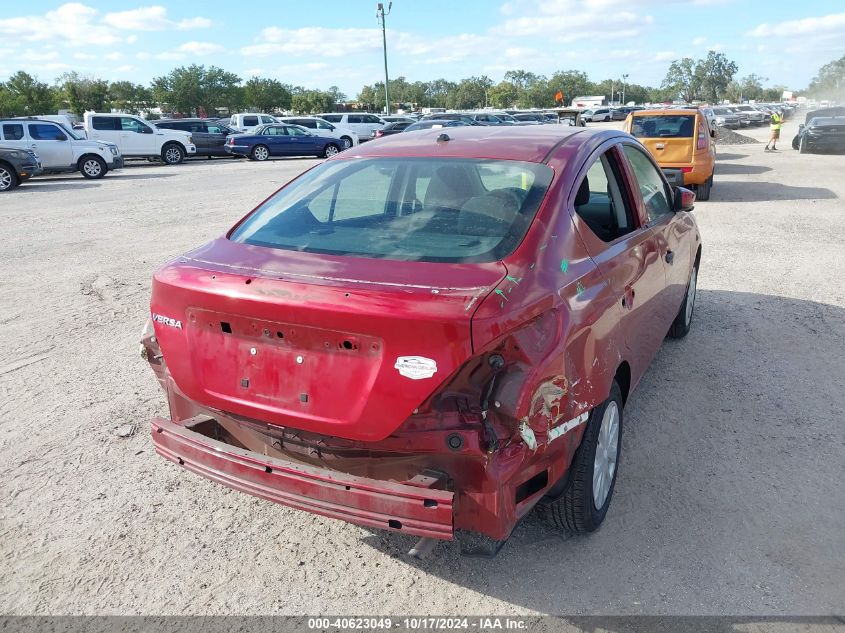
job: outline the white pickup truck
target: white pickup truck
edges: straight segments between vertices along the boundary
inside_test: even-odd
[[[84,116],[84,126],[88,139],[111,142],[117,145],[123,155],[128,158],[159,158],[169,165],[180,164],[185,158],[196,154],[196,148],[190,133],[176,130],[157,128],[151,123],[137,116],[126,114],[102,113],[86,112]]]
[[[101,178],[109,171],[123,167],[123,158],[117,146],[108,142],[86,140],[69,128],[54,121],[42,119],[38,117],[0,119],[0,145],[34,151],[39,158],[44,172],[65,172],[80,171],[85,178],[92,179]]]

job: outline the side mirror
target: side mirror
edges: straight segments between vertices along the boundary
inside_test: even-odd
[[[685,188],[677,186],[673,187],[674,203],[674,211],[679,212],[690,212],[694,209],[694,205],[696,197],[694,192]]]
[[[710,130],[710,135],[712,138],[716,138],[716,131],[713,129]]]

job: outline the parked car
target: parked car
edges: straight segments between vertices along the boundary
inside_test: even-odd
[[[585,110],[582,114],[582,120],[589,122],[599,122],[612,120],[611,110],[608,108],[599,108],[595,109],[591,109]]]
[[[237,113],[232,115],[229,120],[228,127],[236,131],[244,133],[252,132],[260,125],[276,123],[277,119],[269,114],[259,113]]]
[[[624,121],[627,117],[630,111],[629,109],[625,108],[612,108],[611,111],[611,120],[616,121]]]
[[[316,115],[320,118],[340,128],[347,129],[355,132],[361,141],[370,140],[372,132],[383,127],[385,123],[381,118],[375,115],[367,113],[325,113]]]
[[[227,156],[224,146],[228,136],[237,132],[224,124],[206,119],[194,118],[185,118],[183,119],[163,119],[155,121],[155,126],[160,129],[166,129],[179,130],[190,133],[197,148],[196,156]]]
[[[834,117],[845,116],[845,106],[839,107],[831,107],[823,109],[810,110],[805,115],[805,121],[803,124],[799,124],[798,134],[792,139],[792,148],[796,150],[800,150],[800,139],[804,130],[813,118],[822,117]]]
[[[741,119],[738,115],[727,108],[721,107],[712,107],[713,123],[713,127],[717,126],[732,129],[736,129],[741,127]]]
[[[404,132],[411,132],[419,130],[432,129],[436,129],[448,127],[466,127],[471,125],[465,121],[459,120],[423,119],[412,124],[405,128]]]
[[[694,187],[698,198],[705,201],[709,199],[713,181],[716,158],[714,138],[715,134],[709,127],[705,116],[697,109],[673,109],[671,110],[646,110],[631,113],[625,123],[625,131],[631,134],[642,142],[655,159],[671,183],[675,184]]]
[[[117,146],[113,143],[87,140],[78,133],[59,123],[34,117],[11,119],[0,119],[0,145],[22,149],[31,149],[38,155],[43,172],[58,173],[79,171],[85,178],[92,179],[102,178],[109,171],[123,167],[124,160]]]
[[[38,157],[32,150],[18,148],[4,145],[0,142],[0,193],[10,191],[25,181],[40,174],[42,170]]]
[[[519,112],[512,115],[517,122],[521,124],[538,125],[546,124],[548,122],[542,114]]]
[[[464,113],[440,113],[430,114],[422,117],[421,121],[430,120],[435,120],[442,121],[446,120],[461,121],[469,125],[477,125],[475,126],[488,125],[477,120],[472,115]]]
[[[339,140],[315,135],[306,129],[295,125],[276,124],[258,126],[253,133],[229,135],[225,147],[227,153],[244,156],[257,161],[264,161],[273,156],[313,156],[330,157],[342,151],[342,144]]]
[[[799,153],[812,153],[821,150],[845,151],[845,115],[829,117],[814,117],[802,129],[799,136]]]
[[[558,126],[459,127],[444,140],[439,130],[395,135],[328,160],[287,184],[220,237],[170,262],[153,276],[150,320],[142,334],[141,351],[168,395],[170,416],[152,421],[152,438],[158,455],[214,482],[301,510],[414,536],[459,540],[466,554],[494,554],[534,504],[546,503],[549,517],[567,532],[591,533],[606,519],[618,473],[625,406],[666,336],[685,337],[692,322],[701,250],[691,191],[671,187],[644,146],[622,131]]]
[[[480,113],[468,113],[468,116],[475,121],[484,125],[514,125],[517,121],[509,115],[502,115],[485,112]]]
[[[86,112],[84,116],[85,129],[88,139],[112,143],[118,147],[122,156],[126,158],[159,158],[169,165],[181,164],[186,157],[196,155],[196,147],[190,134],[182,131],[157,128],[149,122],[137,116],[124,114]]]
[[[318,117],[302,116],[297,117],[279,117],[279,122],[297,125],[306,128],[314,134],[318,136],[322,136],[337,139],[341,142],[343,150],[359,144],[359,138],[357,134],[351,130],[337,127],[331,123]]]
[[[404,131],[416,122],[409,120],[407,121],[402,121],[390,123],[380,129],[372,131],[372,138],[379,138],[399,133]]]
[[[386,116],[381,116],[380,119],[386,123],[407,122],[414,122],[414,119],[404,115],[390,115]]]
[[[760,126],[768,123],[769,117],[758,108],[748,105],[738,105],[733,108],[739,112],[744,113],[748,116],[749,125],[754,126]]]

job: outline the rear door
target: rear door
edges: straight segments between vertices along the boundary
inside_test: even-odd
[[[73,151],[72,144],[67,134],[56,124],[45,122],[27,123],[27,130],[29,147],[35,151],[45,169],[64,169],[73,165]]]
[[[226,155],[224,148],[225,142],[228,135],[233,132],[219,123],[204,123],[207,135],[208,150],[211,155]]]
[[[112,116],[99,116],[95,115],[90,118],[90,129],[87,134],[91,140],[97,140],[105,142],[109,142],[117,144],[123,154],[128,154],[128,146],[122,137],[120,121],[120,117]]]
[[[25,131],[24,124],[19,122],[7,122],[2,125],[2,135],[0,136],[3,146],[12,147],[23,150],[29,149],[29,142],[26,136]]]
[[[184,128],[180,127],[180,129],[191,133],[194,143],[197,146],[197,155],[209,155],[212,150],[212,142],[208,130],[206,122],[202,121],[187,122]]]
[[[673,191],[649,155],[634,144],[625,143],[623,149],[642,201],[642,209],[657,240],[659,254],[666,272],[666,283],[662,311],[658,321],[666,326],[661,335],[665,335],[679,309],[685,294],[693,257],[692,246],[696,241],[694,225],[687,212],[674,213],[672,204]]]
[[[659,247],[659,240],[654,231],[644,220],[636,197],[638,189],[631,180],[618,144],[606,144],[588,160],[583,172],[575,179],[579,183],[573,206],[573,220],[588,252],[616,296],[625,344],[631,352],[632,383],[636,383],[645,371],[667,332],[668,323],[664,329],[662,295],[667,281]]]

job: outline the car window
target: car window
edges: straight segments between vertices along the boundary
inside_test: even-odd
[[[361,115],[348,115],[348,121],[350,124],[354,124],[363,123],[365,118]]]
[[[648,156],[640,148],[625,144],[624,151],[634,172],[640,193],[644,201],[649,223],[667,214],[672,213],[671,197],[667,186],[658,170]]]
[[[261,131],[261,135],[274,136],[286,136],[287,134],[285,126],[275,126],[271,125],[266,127]]]
[[[312,119],[304,119],[291,122],[301,126],[312,129],[317,129],[318,125],[317,121]]]
[[[115,131],[121,129],[120,118],[118,117],[102,117],[96,116],[91,118],[91,124],[93,129],[101,131]]]
[[[275,121],[272,117],[266,116],[262,116],[260,117],[262,125],[263,124],[267,124],[274,123]]]
[[[243,119],[243,127],[250,127],[257,126],[259,122],[257,116],[244,116]]]
[[[137,133],[151,133],[152,131],[150,127],[141,122],[136,119],[128,117],[120,117],[120,123],[122,131],[129,131]]]
[[[381,120],[377,116],[373,115],[365,115],[364,119],[366,123],[377,124],[381,124]]]
[[[24,135],[23,124],[3,124],[3,133],[4,139],[9,141],[14,140],[22,140]]]
[[[306,127],[317,127],[315,128],[320,129],[335,130],[334,126],[322,121],[316,120],[309,121],[314,124]]]
[[[207,132],[211,134],[228,134],[230,130],[218,124],[207,124]]]
[[[302,129],[295,126],[288,126],[286,129],[288,136],[309,136],[308,132]]]
[[[578,187],[575,202],[575,211],[597,237],[605,242],[610,242],[632,231],[635,227],[633,210],[629,206],[623,191],[621,172],[612,153],[608,152],[598,158],[590,167]]]
[[[632,135],[638,138],[693,138],[695,127],[695,115],[646,115],[635,117],[632,123]]]
[[[340,123],[342,119],[343,115],[337,114],[327,114],[320,117],[332,123]]]
[[[29,137],[34,140],[48,140],[53,141],[61,139],[67,140],[67,136],[56,126],[49,124],[32,124],[28,124]]]
[[[185,128],[179,128],[194,133],[207,133],[207,123],[200,121],[194,122],[187,123]]]
[[[455,158],[382,158],[340,161],[328,161],[311,170],[277,193],[250,215],[229,235],[233,241],[280,249],[410,261],[459,262],[493,262],[505,257],[518,245],[530,225],[549,186],[553,173],[547,165],[526,162]]]

